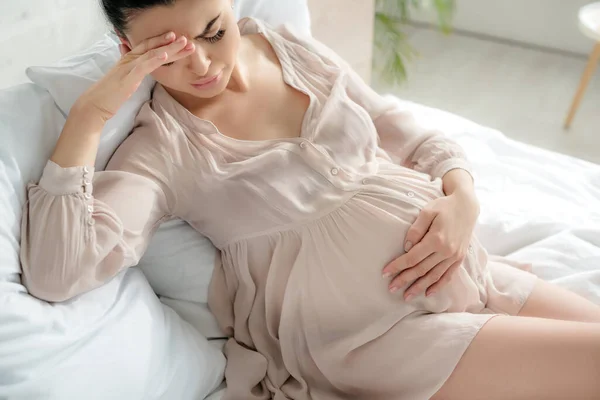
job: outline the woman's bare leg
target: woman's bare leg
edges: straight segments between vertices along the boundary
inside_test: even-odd
[[[448,381],[433,400],[506,399],[600,399],[600,307],[571,292],[549,283],[539,280],[518,317],[496,317],[486,324],[471,345]]]
[[[522,317],[498,316],[491,319],[481,330],[469,347],[450,378],[432,400],[532,400],[536,399],[551,400],[562,400],[566,399],[589,400],[600,398],[600,324]]]
[[[528,300],[519,314],[519,316],[544,318],[569,321],[590,322],[600,323],[600,306],[595,304],[572,292],[541,280],[538,281]]]

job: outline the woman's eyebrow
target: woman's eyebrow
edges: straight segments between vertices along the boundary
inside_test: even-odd
[[[207,25],[204,31],[199,35],[195,37],[197,38],[202,38],[209,33],[213,26],[220,17],[221,15],[220,13],[219,15],[210,21]]]

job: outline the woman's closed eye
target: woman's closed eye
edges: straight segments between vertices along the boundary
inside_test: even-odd
[[[202,37],[198,38],[206,41],[211,44],[217,43],[219,41],[223,38],[227,30],[221,29],[214,36],[208,37]],[[164,67],[168,67],[174,64],[174,62],[170,62],[163,65]]]
[[[213,44],[221,40],[224,36],[226,31],[224,29],[220,29],[215,35],[211,37],[206,37],[202,39],[206,40],[209,43]]]

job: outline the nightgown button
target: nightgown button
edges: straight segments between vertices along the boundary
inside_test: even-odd
[[[369,184],[369,180],[366,178],[362,180],[362,184],[366,185]]]
[[[336,176],[339,172],[338,168],[332,168],[331,170],[331,174],[335,176],[335,174]]]
[[[92,213],[93,211],[93,205],[92,207],[91,205],[87,207],[88,212]]]
[[[91,195],[89,193],[85,193],[87,194],[84,194],[85,199],[87,199],[87,200],[91,199]]]
[[[86,181],[85,179],[83,183],[85,183],[83,184],[87,186],[91,184],[91,182],[90,181],[86,179]]]
[[[407,193],[408,197],[409,197],[413,198],[415,195],[416,194],[412,191],[410,191]]]
[[[88,221],[88,225],[93,226],[95,224],[95,220],[94,219],[91,219]]]
[[[300,147],[303,149],[305,149],[307,147],[307,143],[304,141],[300,143]]]
[[[468,251],[470,254],[473,254],[474,252],[473,246],[469,246]]]
[[[89,171],[90,170],[86,167],[84,167],[83,170],[86,175]]]

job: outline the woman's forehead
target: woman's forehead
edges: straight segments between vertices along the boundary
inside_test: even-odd
[[[133,17],[129,23],[127,35],[132,45],[134,46],[147,39],[172,31],[179,35],[184,35],[190,38],[195,37],[203,33],[208,24],[217,17],[221,16],[226,8],[222,6],[230,0],[177,0],[173,5],[167,6],[157,6],[143,11]]]

